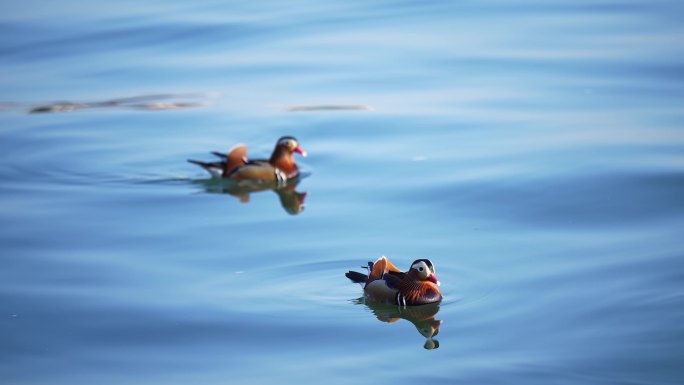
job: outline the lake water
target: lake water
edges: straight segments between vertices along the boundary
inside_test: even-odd
[[[125,0],[112,3],[79,1],[24,1],[5,4],[0,19],[0,373],[2,384],[274,384],[306,382],[333,384],[682,384],[684,376],[684,3],[675,0],[523,1],[292,1],[160,1],[140,2]],[[297,159],[307,174],[295,185],[279,191],[237,192],[210,179],[186,158],[211,159],[210,151],[224,151],[237,143],[247,143],[253,156],[267,156],[281,135],[295,135],[310,157]],[[361,289],[343,275],[383,255],[404,269],[417,257],[433,260],[446,298],[438,307],[416,310],[363,304]]]

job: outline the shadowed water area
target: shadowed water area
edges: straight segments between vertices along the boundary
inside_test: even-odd
[[[122,1],[116,3],[25,1],[5,4],[0,19],[0,377],[3,384],[266,384],[322,381],[328,384],[682,384],[684,370],[684,3],[672,0],[638,1],[575,1],[344,2]],[[383,255],[404,270],[418,257],[432,260],[445,298],[440,304],[419,309],[373,304],[343,274]],[[211,159],[211,153],[245,142],[252,157],[268,158],[278,137],[294,135],[310,156],[294,155],[304,175],[288,184],[248,186],[217,180],[185,159]]]

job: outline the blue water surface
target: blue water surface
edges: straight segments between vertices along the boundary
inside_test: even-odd
[[[3,384],[263,384],[324,382],[328,384],[681,384],[684,377],[684,29],[684,3],[672,0],[530,1],[296,1],[104,2],[31,0],[4,4],[0,20],[0,377]],[[251,155],[265,158],[282,135],[295,135],[310,156],[296,159],[306,175],[286,190],[233,191],[185,159],[211,159],[210,151],[225,151],[236,143],[247,143]],[[383,255],[404,269],[417,257],[433,260],[446,299],[426,312],[364,303],[361,290],[343,275]]]

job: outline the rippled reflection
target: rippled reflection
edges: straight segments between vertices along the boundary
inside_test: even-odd
[[[201,107],[207,106],[205,102],[198,102],[197,99],[205,99],[216,97],[216,94],[208,93],[190,93],[186,94],[163,94],[145,95],[96,101],[73,102],[69,101],[61,101],[38,105],[33,105],[25,106],[19,103],[4,103],[0,104],[0,110],[12,108],[27,108],[29,114],[42,113],[48,113],[71,112],[79,110],[90,109],[116,108],[123,109],[151,110],[151,111],[183,109]]]
[[[300,178],[289,180],[285,182],[252,182],[244,181],[238,182],[227,179],[215,179],[194,181],[203,185],[206,192],[211,193],[215,193],[228,194],[238,198],[241,203],[250,203],[251,194],[269,190],[275,192],[278,196],[281,205],[286,212],[291,215],[296,215],[302,212],[305,207],[304,205],[307,192],[302,192],[296,191],[296,186],[300,183]]]
[[[383,304],[368,300],[362,297],[353,301],[355,304],[364,305],[382,322],[393,323],[403,319],[411,322],[422,336],[426,338],[423,347],[429,350],[439,348],[439,341],[433,338],[438,334],[442,321],[434,319],[439,310],[441,304],[435,303],[418,306],[400,306]]]

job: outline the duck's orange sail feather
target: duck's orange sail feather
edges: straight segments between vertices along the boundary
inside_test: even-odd
[[[225,168],[223,175],[225,177],[232,173],[236,169],[245,165],[247,161],[247,147],[243,144],[238,144],[230,149],[227,155]]]
[[[376,261],[373,265],[372,269],[369,274],[368,283],[375,280],[382,279],[384,275],[389,272],[402,272],[398,268],[391,263],[387,258],[383,256]]]

